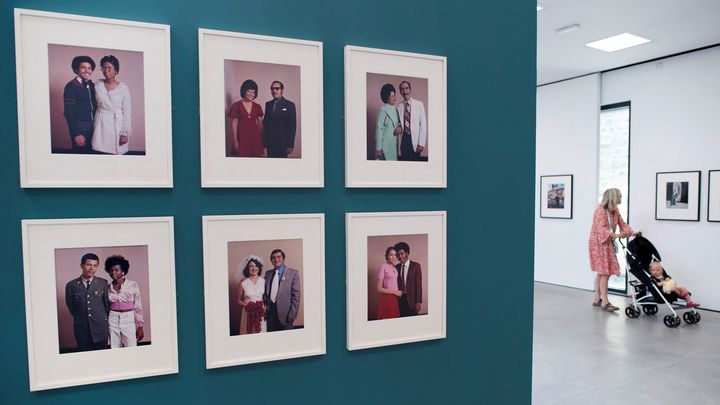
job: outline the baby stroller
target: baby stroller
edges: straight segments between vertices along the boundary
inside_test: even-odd
[[[676,303],[681,298],[674,292],[666,294],[655,284],[649,272],[649,266],[652,261],[661,261],[660,254],[648,239],[638,235],[624,246],[629,271],[636,279],[629,282],[635,291],[632,297],[632,304],[625,309],[626,316],[633,319],[637,318],[641,315],[640,307],[646,315],[655,315],[658,311],[658,305],[666,305],[673,314],[664,316],[663,322],[667,327],[674,328],[680,325],[681,321],[675,309],[689,308],[683,303]],[[701,317],[694,307],[690,309],[682,314],[683,320],[688,324],[694,324],[699,322]]]

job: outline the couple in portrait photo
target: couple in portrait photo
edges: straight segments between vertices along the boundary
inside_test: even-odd
[[[254,101],[259,95],[258,85],[254,80],[248,79],[242,83],[240,90],[241,100],[234,102],[227,113],[227,117],[231,119],[232,141],[233,154],[227,156],[251,157],[287,158],[294,151],[297,124],[296,109],[295,103],[286,99],[283,95],[285,88],[283,82],[276,80],[272,81],[270,88],[272,99],[266,102],[264,111],[260,104]]]
[[[402,100],[398,100],[396,90],[393,84],[387,83],[383,85],[380,91],[380,97],[383,104],[377,115],[375,131],[375,152],[374,159],[379,160],[385,160],[418,161],[423,160],[421,156],[423,151],[426,147],[427,137],[427,122],[425,108],[423,102],[412,97],[412,87],[410,81],[404,80],[399,83],[398,87]]]
[[[245,258],[240,265],[242,269],[242,278],[238,286],[237,303],[243,308],[240,323],[246,334],[279,331],[293,329],[299,311],[301,298],[301,283],[299,271],[285,265],[286,255],[282,249],[273,249],[270,255],[271,268],[263,273],[264,264],[261,258],[255,255],[250,255]]]
[[[80,276],[69,281],[65,286],[65,303],[72,317],[73,333],[77,352],[108,349],[108,340],[111,348],[134,347],[144,338],[144,316],[140,289],[138,283],[127,278],[130,267],[129,261],[123,255],[111,255],[104,260],[104,268],[112,282],[95,275],[101,260],[96,253],[85,253],[80,260]]]
[[[110,54],[102,57],[99,63],[103,78],[94,83],[92,77],[97,65],[92,57],[84,55],[73,57],[70,67],[75,75],[65,86],[63,92],[63,113],[68,129],[73,153],[86,154],[105,154],[120,155],[128,153],[130,138],[132,134],[132,106],[129,86],[124,82],[118,80],[120,69],[120,62],[117,57]]]
[[[387,247],[385,251],[385,261],[377,271],[377,280],[376,289],[380,296],[377,308],[376,320],[420,315],[422,309],[423,295],[422,266],[417,262],[410,260],[410,246],[405,242],[399,242],[392,246]]]

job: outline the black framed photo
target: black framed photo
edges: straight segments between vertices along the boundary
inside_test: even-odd
[[[573,175],[568,174],[566,175],[549,175],[540,177],[540,218],[549,218],[572,219],[573,187]]]
[[[684,171],[682,172],[657,172],[656,177],[656,210],[655,220],[661,220],[692,221],[699,221],[700,211],[700,187],[701,171]]]
[[[709,170],[708,189],[708,195],[707,222],[720,222],[720,170]]]

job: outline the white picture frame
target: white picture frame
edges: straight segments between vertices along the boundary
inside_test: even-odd
[[[206,363],[208,369],[326,354],[325,330],[324,239],[324,214],[281,214],[268,215],[203,216],[203,240],[205,307]],[[288,268],[299,269],[300,276],[301,306],[296,321],[302,317],[302,327],[266,333],[231,335],[231,305],[229,291],[237,288],[229,278],[228,272],[235,272],[242,260],[233,259],[231,251],[233,244],[250,244],[261,243],[268,247],[261,252],[251,251],[264,261],[264,270],[260,277],[266,276],[273,267],[269,259],[272,249],[279,248],[288,251],[282,242],[301,240],[302,260],[297,260],[298,254],[292,255],[289,251],[285,263]],[[243,254],[236,259],[240,259],[247,255]]]
[[[52,219],[22,219],[23,258],[30,390],[34,391],[176,373],[178,369],[175,290],[173,217],[150,217],[144,218]],[[60,293],[52,294],[67,281],[55,279],[60,270],[56,268],[56,252],[61,249],[83,248],[103,246],[110,247],[147,245],[147,264],[150,289],[142,292],[147,321],[148,312],[152,312],[152,341],[150,345],[91,351],[61,352],[59,344],[59,306],[64,303]],[[94,276],[109,279],[101,264]],[[134,275],[132,265],[128,278]],[[77,266],[77,277],[82,272]]]
[[[323,42],[257,35],[200,28],[198,32],[199,56],[201,161],[202,187],[324,187],[323,147]],[[252,79],[260,86],[255,100],[266,114],[266,102],[272,100],[270,85],[273,80],[290,81],[296,84],[284,85],[284,97],[292,101],[296,109],[296,128],[293,152],[286,159],[267,157],[268,148],[264,157],[239,157],[230,152],[232,135],[229,135],[230,119],[226,117],[230,101],[240,101],[239,86],[229,87],[233,79],[238,80]],[[237,68],[233,74],[229,63],[242,64],[250,73],[246,73]],[[275,77],[271,71],[283,68],[297,68],[295,73],[280,72]]]
[[[447,57],[345,45],[345,124],[346,188],[380,187],[385,188],[447,188]],[[426,119],[427,131],[421,131],[422,124],[418,122],[418,146],[422,141],[422,134],[426,133],[425,149],[415,158],[421,160],[412,162],[395,160],[390,156],[383,155],[378,161],[373,154],[376,139],[374,129],[383,104],[380,91],[383,83],[394,85],[398,106],[403,99],[399,87],[404,80],[412,83],[410,97],[421,102],[424,113]],[[400,151],[400,135],[387,135],[395,138],[396,149]],[[401,123],[404,118],[397,116]]]
[[[540,177],[540,218],[573,219],[573,174],[565,175],[546,175]]]
[[[150,188],[173,188],[172,155],[170,40],[170,27],[166,25],[21,9],[15,9],[15,31],[20,169],[20,183],[23,188],[91,187],[112,188],[127,187]],[[130,153],[113,155],[92,153],[73,153],[71,137],[63,113],[63,86],[75,80],[70,58],[55,58],[52,50],[58,46],[76,48],[88,54],[95,52],[97,67],[93,72],[93,80],[102,77],[99,58],[104,55],[120,52],[141,53],[142,67],[133,66],[144,84],[139,88],[128,87],[132,98],[133,135],[129,142]],[[116,80],[122,81],[130,67],[120,59],[121,68]],[[133,155],[136,141],[141,139],[141,155]],[[58,69],[62,69],[61,79],[49,79]]]
[[[708,203],[707,222],[720,222],[720,170],[709,170],[708,177]]]
[[[700,221],[701,171],[679,171],[677,172],[660,172],[656,173],[656,193],[655,220],[687,221]]]
[[[346,213],[346,224],[347,261],[346,266],[347,301],[347,350],[354,350],[437,339],[445,339],[446,332],[446,211],[428,211],[424,212],[402,212]],[[382,263],[386,245],[399,242],[405,242],[413,238],[426,244],[409,242],[409,260],[419,257],[427,262],[420,263],[423,280],[427,280],[427,288],[423,287],[421,310],[417,315],[388,319],[378,319],[374,316],[372,290],[375,286],[378,272],[376,265]]]

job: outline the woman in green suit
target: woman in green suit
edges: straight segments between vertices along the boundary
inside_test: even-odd
[[[375,137],[376,141],[375,156],[376,160],[397,160],[397,135],[402,134],[402,128],[400,125],[399,116],[395,106],[396,94],[393,84],[385,84],[381,89],[380,94],[381,98],[384,103],[378,114]]]

